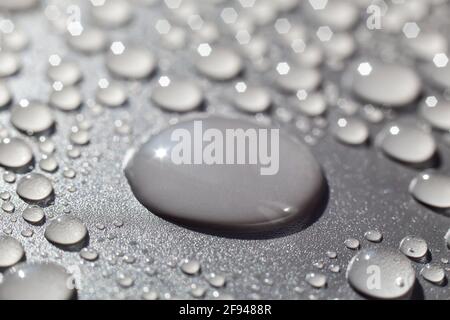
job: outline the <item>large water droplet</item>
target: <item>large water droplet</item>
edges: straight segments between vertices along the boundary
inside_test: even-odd
[[[23,248],[20,242],[14,238],[9,236],[0,236],[0,269],[10,267],[19,262],[23,257],[25,253]]]
[[[67,215],[63,215],[51,221],[47,227],[46,226],[44,237],[49,241],[57,245],[66,246],[72,246],[80,243],[87,238],[88,232],[86,227],[81,220],[73,216]]]
[[[67,300],[73,298],[75,294],[75,290],[69,274],[60,266],[53,264],[40,264],[35,263],[31,264],[21,264],[13,267],[4,274],[3,282],[0,283],[0,299],[5,300]]]
[[[30,135],[34,135],[43,134],[50,132],[54,125],[54,119],[52,113],[50,109],[47,105],[40,103],[30,103],[29,105],[24,107],[17,105],[11,110],[11,122],[17,129]]]
[[[414,198],[423,203],[430,206],[441,209],[446,209],[450,208],[450,177],[433,171],[428,171],[421,173],[411,181],[409,188],[410,193],[412,194]]]
[[[41,202],[50,198],[53,194],[53,187],[52,183],[48,178],[41,174],[37,173],[30,173],[19,180],[16,191],[19,196],[26,201],[33,202]]]
[[[346,276],[350,285],[359,292],[369,297],[381,299],[396,299],[409,297],[412,291],[415,281],[415,273],[408,259],[398,252],[385,248],[369,248],[361,251],[353,257],[348,266]]]
[[[170,159],[175,146],[180,147],[179,142],[171,140],[171,134],[182,132],[193,139],[196,150],[202,147],[202,131],[226,138],[226,129],[256,130],[267,129],[257,124],[245,120],[208,116],[196,120],[182,122],[168,128],[152,138],[140,148],[128,162],[125,169],[126,176],[137,199],[152,212],[166,218],[191,226],[205,228],[210,231],[215,229],[248,232],[271,229],[295,220],[300,220],[304,223],[318,210],[317,206],[324,200],[325,182],[320,166],[305,146],[295,142],[283,134],[279,135],[279,170],[272,175],[261,175],[262,164],[208,164],[176,164]],[[249,150],[239,150],[245,153],[248,160]],[[276,154],[276,144],[272,143],[274,155]],[[218,162],[226,163],[225,157]],[[223,150],[226,141],[218,150]],[[175,196],[184,193],[184,197]],[[268,134],[264,139],[271,139]],[[197,156],[201,158],[201,154],[197,152]]]
[[[376,139],[377,143],[381,148],[385,154],[399,161],[412,164],[421,164],[430,160],[436,154],[436,144],[431,134],[412,124],[399,122],[397,123],[390,123],[377,135]]]
[[[33,159],[33,155],[31,149],[26,142],[21,139],[17,138],[5,138],[0,144],[0,165],[6,168],[13,170],[17,170],[26,168],[32,163]]]

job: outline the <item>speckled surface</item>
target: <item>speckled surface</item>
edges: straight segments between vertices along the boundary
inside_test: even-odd
[[[344,247],[344,240],[351,237],[359,239],[362,247],[377,246],[398,247],[402,238],[408,235],[419,235],[427,241],[433,261],[447,267],[440,259],[450,257],[443,237],[450,227],[450,217],[433,211],[414,201],[408,192],[408,185],[419,171],[387,159],[371,142],[367,146],[351,147],[336,142],[326,128],[321,130],[326,134],[310,149],[324,169],[329,186],[329,198],[322,215],[306,229],[298,232],[295,228],[248,239],[216,236],[193,231],[166,221],[147,211],[133,196],[123,172],[124,157],[129,150],[136,147],[178,115],[166,113],[152,105],[148,97],[160,74],[196,79],[205,92],[208,112],[248,117],[230,106],[234,82],[213,83],[198,75],[194,68],[192,56],[195,52],[195,40],[187,50],[173,51],[160,47],[153,25],[163,11],[157,6],[135,10],[131,25],[108,32],[109,39],[141,44],[151,49],[159,59],[159,72],[154,78],[140,82],[124,82],[129,89],[130,97],[127,106],[114,109],[91,107],[98,79],[109,76],[104,64],[104,55],[83,56],[74,52],[53,29],[41,12],[30,12],[13,18],[14,22],[25,30],[31,39],[30,47],[21,53],[23,68],[19,74],[7,80],[16,102],[22,99],[47,101],[51,87],[46,75],[49,55],[57,53],[66,61],[76,61],[84,73],[80,84],[85,102],[80,112],[92,123],[90,145],[80,147],[83,155],[78,159],[69,159],[66,154],[70,129],[76,122],[77,113],[54,112],[57,122],[56,132],[52,137],[57,146],[56,154],[60,167],[55,174],[46,174],[55,182],[55,204],[45,208],[47,222],[42,226],[30,226],[20,216],[26,205],[15,193],[15,184],[0,183],[0,191],[10,191],[16,208],[14,214],[0,212],[0,230],[12,228],[12,235],[24,245],[27,261],[51,261],[66,267],[77,265],[81,268],[81,286],[78,290],[78,299],[140,299],[146,287],[159,292],[161,298],[193,298],[189,293],[191,283],[207,286],[206,299],[228,294],[238,299],[256,298],[271,299],[361,299],[345,280],[345,268],[355,252]],[[44,238],[45,227],[52,216],[62,215],[69,211],[86,224],[89,231],[89,247],[96,249],[101,257],[95,262],[84,261],[77,252],[64,251],[54,246]],[[273,69],[260,75],[246,59],[246,82],[267,85],[274,100],[274,109],[282,107],[299,114],[292,107],[288,98],[281,95],[270,85],[273,81]],[[423,264],[412,263],[417,272],[422,297],[429,299],[450,299],[449,285],[441,287],[425,282],[418,273]],[[441,159],[439,171],[450,173],[450,146],[441,133],[435,133]],[[328,288],[314,289],[305,282],[306,273],[317,270],[328,276]],[[183,274],[178,265],[183,258],[196,259],[201,263],[201,275],[192,277]],[[226,274],[227,282],[224,288],[215,289],[209,286],[203,277],[211,272]],[[114,120],[126,120],[133,129],[129,136],[118,135],[114,127]],[[383,241],[379,244],[369,243],[362,235],[372,228],[383,233]],[[10,126],[8,110],[0,110],[0,124],[13,135],[23,136]],[[269,61],[280,61],[288,55],[276,42],[269,56]],[[305,136],[291,124],[275,121],[286,132],[301,139]],[[116,281],[120,272],[134,279],[134,285],[123,289]],[[74,179],[63,178],[61,171],[67,165],[78,171]],[[327,78],[345,89],[336,73],[323,70]],[[338,274],[328,271],[329,264],[337,264],[342,268]],[[384,124],[371,125],[371,140]],[[21,231],[29,228],[35,232],[31,238],[22,237]],[[327,119],[335,119],[338,109],[332,105]],[[41,159],[34,139],[29,137],[36,158]],[[337,259],[331,260],[325,254],[329,250],[337,252]],[[326,266],[320,271],[313,264],[322,260]],[[135,263],[126,263],[123,256],[136,257]],[[273,36],[272,28],[266,28],[267,37]],[[124,226],[116,227],[113,221],[122,221]],[[89,24],[89,15],[85,14],[83,23]],[[98,230],[97,224],[104,224],[105,230]],[[69,192],[69,186],[75,186],[76,192]],[[239,45],[222,40],[235,48]],[[411,110],[406,110],[401,116],[407,116]],[[394,45],[387,39],[386,46]],[[35,172],[42,172],[37,165]]]

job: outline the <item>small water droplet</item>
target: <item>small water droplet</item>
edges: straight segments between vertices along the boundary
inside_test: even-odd
[[[325,275],[318,273],[308,273],[306,276],[305,280],[313,287],[316,288],[322,288],[326,287],[327,283],[327,278]]]
[[[181,262],[180,268],[185,274],[192,275],[198,274],[200,271],[200,263],[196,260],[189,260],[187,259]]]
[[[366,232],[365,232],[364,236],[368,241],[378,243],[382,241],[383,237],[383,235],[377,230],[370,230]]]
[[[358,250],[360,248],[360,244],[359,240],[353,238],[349,238],[344,241],[344,245],[348,248],[352,250]]]
[[[399,248],[402,253],[408,257],[415,260],[419,260],[425,257],[428,251],[428,246],[425,240],[419,237],[413,236],[406,236],[401,240]]]
[[[445,280],[445,272],[443,268],[436,264],[428,264],[422,268],[420,272],[421,276],[426,280],[434,284],[439,285],[443,284]]]

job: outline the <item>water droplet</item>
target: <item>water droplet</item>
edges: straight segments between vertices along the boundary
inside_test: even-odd
[[[0,198],[5,201],[9,200],[11,198],[11,194],[9,192],[5,191],[0,193]]]
[[[397,122],[399,123],[391,123],[381,130],[376,138],[376,142],[381,148],[385,154],[392,158],[401,162],[412,164],[421,164],[430,160],[436,154],[436,144],[431,134],[414,125],[407,123]]]
[[[316,288],[322,288],[326,286],[327,284],[327,278],[325,275],[318,273],[308,273],[306,276],[305,280],[313,287]]]
[[[223,230],[251,232],[258,230],[271,229],[298,219],[303,223],[315,212],[324,194],[325,182],[320,166],[305,146],[292,140],[281,133],[279,139],[279,169],[276,175],[261,175],[260,165],[245,164],[241,165],[209,165],[203,162],[203,165],[175,164],[171,159],[171,151],[177,143],[170,138],[174,130],[181,129],[194,137],[194,143],[202,143],[202,133],[198,134],[199,130],[215,129],[223,138],[227,129],[250,129],[254,130],[267,129],[249,121],[212,116],[192,121],[181,122],[152,137],[128,162],[125,169],[126,176],[137,199],[151,211],[166,218],[197,227],[205,227]],[[186,190],[183,186],[187,183],[191,184],[193,177],[202,183]],[[221,192],[217,191],[217,181],[221,181]],[[202,202],[202,207],[197,206],[193,198]],[[187,197],[172,197],[183,192]],[[298,181],[308,181],[308,184],[299,184]],[[284,192],[277,192],[281,187]]]
[[[371,63],[371,72],[367,75],[362,75],[355,70],[353,77],[352,88],[356,95],[367,102],[390,107],[401,107],[410,104],[417,98],[420,93],[422,88],[421,81],[414,71],[406,67],[394,64]]]
[[[16,191],[19,196],[26,201],[35,202],[39,202],[45,200],[49,198],[53,195],[53,187],[52,183],[48,178],[41,174],[35,173],[30,173],[19,180]]]
[[[32,135],[44,134],[52,130],[54,124],[54,120],[52,112],[48,106],[44,104],[40,103],[30,103],[28,106],[24,107],[17,105],[11,110],[11,123],[19,130],[27,134]]]
[[[450,177],[433,171],[426,171],[421,173],[412,180],[409,187],[410,192],[414,198],[423,203],[430,206],[441,209],[446,209],[450,208]]]
[[[329,266],[329,270],[334,273],[339,273],[340,271],[341,270],[339,265],[332,264]]]
[[[65,87],[74,85],[79,82],[82,78],[82,74],[80,69],[78,65],[73,62],[63,62],[54,66],[50,66],[47,72],[48,76],[52,82],[58,82],[62,83]]]
[[[96,94],[96,99],[98,103],[105,105],[109,107],[118,107],[124,105],[128,98],[128,94],[122,85],[112,82],[108,86],[104,88],[98,87]]]
[[[196,63],[196,66],[199,72],[208,77],[214,80],[229,80],[236,77],[242,70],[243,66],[242,59],[233,51],[229,49],[221,47],[213,48],[209,55],[202,56],[198,56]]]
[[[299,110],[308,116],[313,117],[322,115],[327,109],[327,103],[324,96],[322,94],[318,93],[311,93],[313,94],[308,94],[306,98],[297,102]]]
[[[2,51],[1,53],[0,51],[0,77],[2,78],[11,76],[18,72],[21,67],[21,63],[18,56],[15,54],[10,52],[6,52]]]
[[[234,103],[237,108],[245,112],[252,113],[258,113],[267,111],[271,105],[271,99],[270,95],[265,88],[254,86],[248,86],[243,92],[239,92],[234,95]]]
[[[345,118],[340,118],[334,127],[333,132],[335,137],[340,141],[347,144],[354,145],[359,145],[364,143],[368,140],[369,136],[369,130],[367,124],[363,121],[359,119],[351,117]]]
[[[444,238],[445,238],[446,244],[448,249],[450,249],[450,229],[449,229]]]
[[[86,238],[88,234],[86,227],[81,220],[73,216],[67,215],[63,215],[51,221],[47,227],[46,227],[44,235],[47,240],[57,245],[66,246],[71,246],[82,243]]]
[[[151,95],[151,100],[160,107],[169,111],[176,112],[187,112],[198,108],[201,104],[203,100],[203,94],[199,87],[192,82],[172,80],[167,86],[155,86]]]
[[[207,288],[203,286],[195,284],[193,284],[190,286],[190,290],[189,293],[195,298],[201,298],[205,296]]]
[[[0,6],[0,8],[5,10],[12,11],[24,11],[32,8],[38,5],[40,1],[36,0],[8,0],[6,1],[1,1]]]
[[[71,47],[80,52],[87,54],[93,54],[102,51],[106,48],[107,40],[106,36],[104,32],[98,29],[94,28],[85,28],[82,33],[78,36],[72,36],[68,37],[68,42]]]
[[[288,93],[296,94],[300,90],[304,90],[307,92],[311,92],[315,90],[320,84],[322,80],[322,76],[318,70],[312,68],[300,67],[290,67],[289,71],[285,74],[278,74],[276,80],[278,85],[280,89]]]
[[[421,31],[418,36],[414,38],[410,38],[405,41],[407,47],[414,56],[422,60],[427,61],[431,61],[436,54],[447,51],[447,41],[445,37],[441,34],[437,32],[431,31]]]
[[[0,285],[0,299],[5,300],[68,300],[74,297],[75,291],[69,274],[60,266],[51,263],[43,264],[34,263],[32,264],[21,264],[13,267],[7,271],[4,275],[3,281]]]
[[[6,171],[3,175],[3,180],[7,183],[14,183],[16,180],[16,174],[12,172]]]
[[[445,273],[443,268],[436,264],[428,264],[422,268],[420,272],[421,276],[426,280],[432,283],[437,285],[441,285],[444,283],[445,279]]]
[[[337,253],[334,251],[327,251],[326,254],[330,259],[336,259],[337,257]]]
[[[133,286],[134,284],[134,279],[131,277],[127,276],[123,274],[119,274],[118,278],[117,279],[117,283],[123,288],[129,288]]]
[[[49,104],[58,109],[64,111],[73,111],[79,108],[82,102],[82,97],[79,89],[75,87],[68,86],[63,88],[59,91],[53,91],[50,96],[49,100]]]
[[[358,254],[353,257],[348,266],[346,276],[350,285],[356,290],[368,297],[382,299],[395,299],[408,297],[411,293],[415,282],[415,272],[407,258],[395,251],[385,248],[370,248],[361,250]]]
[[[21,29],[15,27],[15,29],[11,32],[3,35],[3,41],[5,48],[9,51],[17,52],[20,51],[24,50],[29,44],[29,38],[27,34]]]
[[[11,101],[11,93],[9,89],[4,82],[0,82],[0,108],[6,107]]]
[[[436,100],[436,104],[432,104],[422,103],[420,110],[422,117],[426,119],[434,128],[442,130],[450,130],[450,102],[441,98]]]
[[[344,245],[349,249],[354,250],[356,250],[360,248],[360,244],[359,240],[353,238],[349,238],[344,241]]]
[[[382,241],[383,237],[383,236],[379,231],[375,230],[370,230],[366,232],[365,232],[364,236],[368,241],[378,243]]]
[[[45,217],[43,209],[37,206],[29,206],[23,211],[22,216],[24,220],[31,224],[38,224],[42,223],[45,218]]]
[[[94,249],[90,248],[83,248],[80,252],[80,257],[88,261],[93,261],[97,260],[99,256],[98,252]]]
[[[40,137],[44,139],[40,139],[39,144],[39,149],[42,153],[46,154],[50,154],[54,152],[56,148],[55,144],[49,139],[45,137]]]
[[[106,60],[106,66],[111,73],[119,77],[129,79],[141,79],[149,77],[154,71],[157,65],[156,59],[151,52],[144,48],[138,47],[127,47],[122,54],[114,54],[113,52],[109,52]]]
[[[116,28],[124,25],[131,19],[132,15],[132,6],[127,1],[121,0],[109,0],[104,2],[102,6],[93,6],[91,12],[94,19],[97,24],[105,28]]]
[[[41,159],[39,163],[39,167],[44,171],[49,172],[55,172],[58,168],[58,164],[56,159],[52,156],[46,156]]]
[[[33,161],[33,157],[32,150],[24,140],[17,138],[7,138],[0,142],[0,165],[6,168],[14,170],[23,170],[28,168]]]
[[[159,299],[159,293],[157,291],[151,290],[147,292],[145,292],[143,293],[142,298],[145,300],[155,300]]]
[[[12,266],[19,262],[24,256],[25,252],[20,242],[14,238],[8,236],[4,236],[0,235],[0,268],[7,268]],[[1,280],[0,283],[1,285]]]
[[[23,230],[22,229],[21,234],[22,236],[28,238],[32,237],[34,235],[34,231],[28,228]]]
[[[224,287],[226,283],[226,279],[224,275],[213,273],[211,273],[206,276],[206,279],[210,285],[217,288]]]
[[[85,145],[89,143],[90,141],[90,136],[88,131],[76,128],[76,130],[73,130],[70,135],[69,138],[71,142],[72,143],[78,145]]]
[[[196,260],[189,260],[187,259],[181,262],[180,268],[185,274],[192,275],[198,274],[200,271],[200,267],[201,269],[200,263]]]
[[[405,255],[410,258],[415,260],[419,260],[425,257],[428,251],[428,246],[425,240],[421,238],[413,236],[406,236],[401,240],[399,250]]]
[[[14,212],[15,208],[14,204],[12,202],[8,201],[7,201],[3,203],[1,207],[3,211],[8,212],[6,213],[10,213]]]

